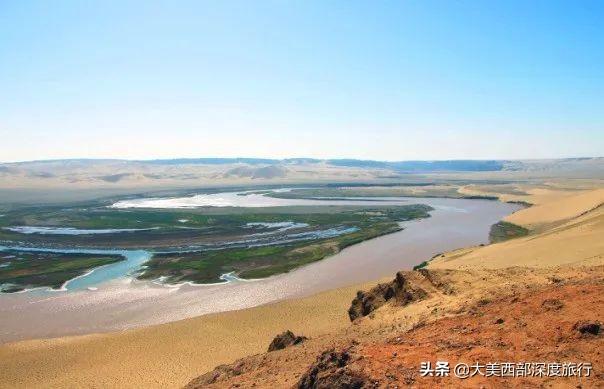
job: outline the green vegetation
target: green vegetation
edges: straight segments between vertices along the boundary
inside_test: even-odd
[[[515,201],[511,200],[513,201],[507,201],[507,203],[514,204],[515,204],[521,205],[527,208],[532,206],[534,205],[530,203],[525,201]]]
[[[428,263],[438,257],[444,257],[444,254],[442,253],[438,253],[436,254],[428,260],[424,261],[419,264],[414,266],[413,269],[414,270],[418,270],[427,267]]]
[[[491,226],[489,237],[491,243],[496,243],[519,237],[528,235],[529,231],[525,228],[521,226],[511,223],[505,221],[501,221]]]
[[[121,248],[146,248],[164,252],[155,254],[137,276],[142,279],[154,279],[162,277],[169,282],[191,281],[201,283],[219,282],[222,274],[233,272],[241,278],[260,278],[288,271],[334,254],[348,246],[382,235],[400,230],[399,222],[429,216],[430,207],[425,205],[384,206],[377,200],[373,205],[344,206],[338,205],[292,206],[257,208],[225,207],[203,207],[191,209],[116,209],[107,207],[107,202],[90,202],[85,204],[66,206],[36,206],[7,209],[0,221],[0,242],[8,245],[23,242],[32,247]],[[44,286],[60,287],[66,280],[77,276],[91,268],[119,260],[111,257],[40,253],[20,254],[23,258],[0,269],[0,284],[5,284],[5,289]],[[5,229],[14,226],[71,228],[91,230],[98,229],[133,229],[137,231],[101,234],[66,235],[33,233],[29,235]],[[175,252],[175,249],[188,249],[190,252]]]
[[[96,267],[120,261],[124,259],[121,255],[103,255],[47,252],[12,250],[0,251],[0,291],[5,292],[16,292],[27,288],[42,287],[50,287],[58,290],[66,281],[83,274]]]
[[[424,261],[419,264],[414,266],[413,269],[414,270],[418,270],[423,268],[427,266],[428,265],[428,261]]]
[[[241,278],[261,278],[289,271],[297,267],[320,260],[334,254],[351,245],[400,230],[398,222],[418,218],[429,216],[428,211],[432,209],[424,204],[383,208],[366,209],[327,215],[313,215],[313,220],[321,220],[325,218],[340,227],[351,228],[350,232],[339,236],[280,245],[177,253],[159,253],[146,263],[146,268],[138,277],[142,279],[154,279],[165,276],[169,282],[191,281],[199,283],[219,282],[221,274],[233,272]]]
[[[529,195],[524,190],[519,189],[517,185],[512,183],[506,184],[499,183],[497,184],[493,184],[489,185],[483,184],[473,184],[471,189],[477,190],[481,192],[492,193],[496,193],[514,195]]]
[[[281,223],[288,222],[309,224],[305,231],[318,230],[343,225],[356,225],[359,221],[359,212],[378,210],[385,213],[385,216],[374,215],[370,220],[379,220],[383,218],[399,217],[404,220],[422,215],[423,209],[416,215],[407,208],[404,215],[394,216],[396,207],[375,208],[380,205],[376,202],[376,207],[360,206],[312,206],[249,208],[207,208],[166,210],[152,209],[113,209],[100,206],[76,207],[29,207],[8,212],[0,220],[0,240],[8,243],[26,240],[31,245],[48,247],[149,248],[159,248],[182,247],[241,240],[252,234],[270,232],[266,227],[249,225],[247,223]],[[12,226],[37,226],[41,227],[56,226],[83,229],[142,229],[141,231],[109,234],[73,235],[23,234],[3,229]]]

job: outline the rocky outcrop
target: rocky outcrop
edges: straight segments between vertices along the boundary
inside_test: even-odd
[[[206,386],[212,384],[222,381],[228,380],[241,374],[245,371],[245,366],[242,360],[240,360],[232,364],[219,365],[213,370],[202,375],[198,377],[189,383],[185,388],[201,388]]]
[[[578,331],[580,334],[590,336],[588,335],[592,335],[596,336],[600,334],[602,324],[597,321],[579,321],[574,325],[574,329]]]
[[[547,299],[543,301],[542,306],[545,310],[550,311],[556,311],[561,310],[564,306],[563,302],[557,299]]]
[[[348,364],[352,361],[351,353],[347,350],[337,352],[333,349],[324,352],[317,358],[316,362],[312,364],[299,380],[297,386],[300,389],[320,389],[343,388],[358,389],[371,387],[371,382],[367,376],[360,372],[350,368]]]
[[[392,282],[379,284],[368,291],[358,291],[356,297],[352,302],[351,306],[348,311],[350,320],[353,321],[360,317],[366,316],[392,299],[398,305],[403,306],[415,301],[421,300],[427,296],[427,292],[423,289],[409,281],[407,275],[402,272],[398,272],[395,279]]]
[[[307,337],[294,335],[294,333],[288,330],[278,335],[273,339],[268,348],[268,352],[276,351],[295,345],[299,344],[307,340]]]

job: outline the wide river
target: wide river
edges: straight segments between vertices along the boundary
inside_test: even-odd
[[[90,274],[68,282],[66,291],[40,293],[32,292],[0,295],[0,342],[24,339],[109,331],[167,322],[209,313],[246,308],[279,300],[304,296],[331,289],[394,275],[395,271],[408,269],[438,253],[462,247],[488,242],[489,227],[521,206],[496,201],[434,198],[382,198],[383,202],[350,200],[335,201],[274,199],[260,195],[224,193],[173,199],[140,199],[117,203],[113,206],[121,208],[140,206],[162,208],[186,208],[198,206],[233,206],[334,205],[428,204],[434,208],[430,218],[402,223],[404,230],[352,246],[333,256],[287,273],[256,281],[240,281],[235,279],[225,284],[168,286],[134,280],[127,274],[147,257],[144,251],[128,251],[128,261],[99,268]]]

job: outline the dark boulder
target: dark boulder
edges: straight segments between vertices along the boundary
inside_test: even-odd
[[[601,323],[597,321],[579,321],[574,325],[574,329],[578,331],[580,334],[585,335],[595,335],[595,336],[599,335],[599,334],[601,330]]]
[[[328,389],[337,388],[358,389],[372,387],[373,384],[369,378],[360,372],[352,370],[348,365],[351,361],[351,356],[348,351],[337,352],[333,350],[329,350],[324,352],[318,357],[316,362],[312,364],[298,382],[297,387],[300,389]]]
[[[427,292],[421,288],[413,285],[408,280],[402,272],[398,272],[395,279],[389,283],[385,283],[379,284],[368,291],[358,291],[356,297],[352,302],[348,312],[350,320],[353,321],[360,317],[367,316],[376,309],[383,305],[388,301],[392,300],[398,305],[404,306],[414,301],[421,300],[427,296]]]
[[[281,334],[277,335],[272,341],[268,348],[268,352],[277,351],[303,342],[308,339],[303,336],[299,336],[293,335],[295,334],[288,330]]]

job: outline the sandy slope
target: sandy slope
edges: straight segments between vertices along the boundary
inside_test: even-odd
[[[333,290],[308,298],[287,301],[243,310],[211,315],[135,330],[114,333],[41,340],[26,341],[0,346],[0,387],[5,388],[40,386],[49,387],[177,387],[185,384],[200,373],[239,357],[264,351],[274,335],[288,329],[311,336],[338,330],[350,326],[346,311],[357,287]]]
[[[438,270],[444,281],[457,291],[452,295],[436,290],[430,299],[407,307],[382,307],[374,319],[363,318],[358,325],[349,325],[346,311],[357,287],[340,289],[299,300],[293,300],[245,310],[201,317],[127,332],[47,340],[28,341],[0,346],[0,387],[29,387],[34,386],[57,387],[75,386],[102,387],[176,387],[219,364],[247,355],[262,352],[275,334],[288,329],[314,338],[298,352],[289,350],[276,353],[263,362],[264,356],[255,357],[250,365],[265,363],[263,376],[254,378],[283,385],[291,385],[324,348],[352,341],[351,337],[370,343],[389,335],[394,329],[407,330],[417,323],[466,312],[486,295],[492,298],[530,290],[540,285],[544,286],[559,278],[579,281],[586,277],[601,277],[602,268],[590,266],[602,264],[604,227],[603,208],[593,209],[602,199],[602,190],[552,196],[551,203],[517,212],[514,218],[526,221],[527,225],[556,225],[553,229],[536,233],[528,237],[489,246],[456,251],[432,262],[429,268],[473,268],[468,271]],[[529,265],[534,268],[500,269],[505,267]]]
[[[604,242],[601,238],[604,234],[604,198],[604,189],[597,189],[559,198],[552,201],[523,210],[507,217],[508,221],[537,230],[529,236],[483,247],[466,248],[454,251],[437,258],[430,263],[429,267],[435,269],[441,268],[460,269],[487,268],[502,268],[512,266],[550,267],[570,264],[593,265],[603,264],[604,258]],[[548,228],[543,226],[556,225]]]
[[[578,216],[601,205],[604,201],[604,189],[596,189],[575,194],[575,193],[568,194],[564,192],[562,196],[549,195],[550,201],[536,205],[522,212],[518,212],[505,218],[507,221],[533,229],[545,224],[558,222],[570,219]],[[541,191],[536,190],[534,196],[538,198],[542,201],[542,196],[549,196]]]

